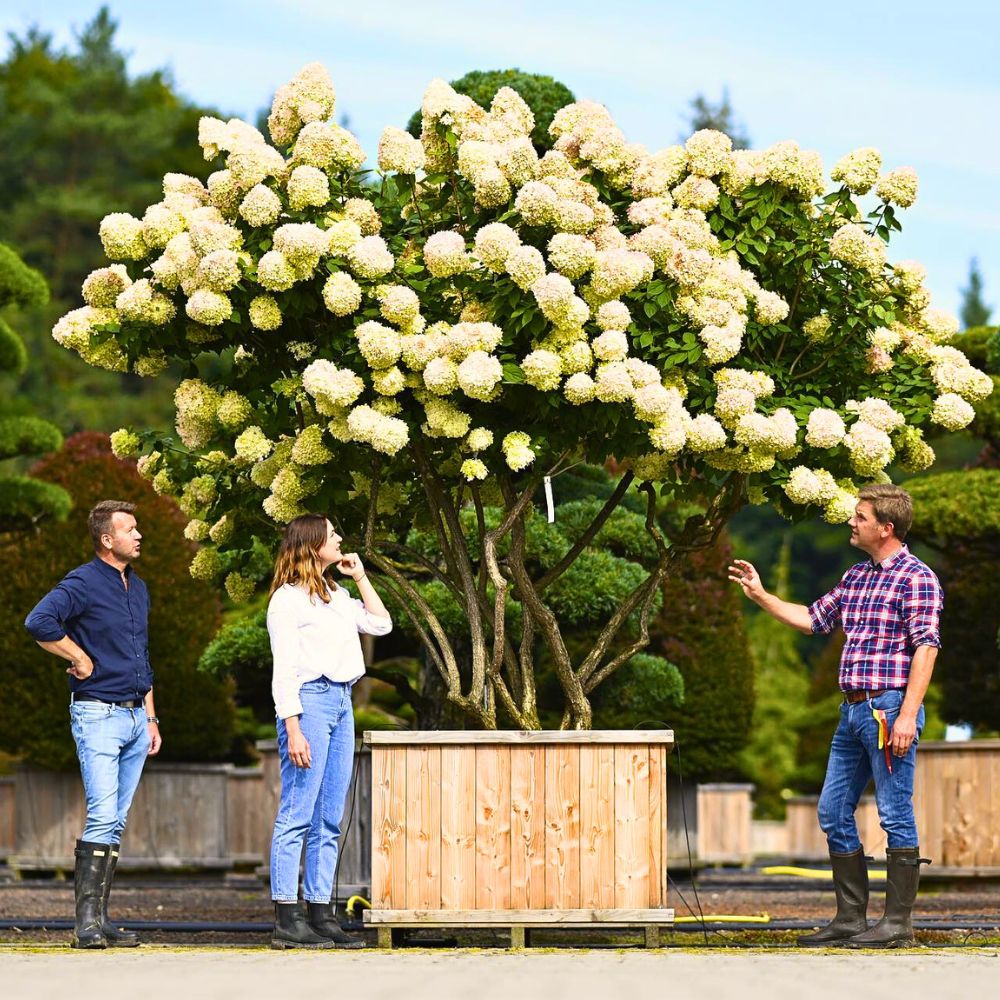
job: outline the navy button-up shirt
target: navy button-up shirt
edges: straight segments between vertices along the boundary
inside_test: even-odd
[[[92,561],[74,569],[32,609],[24,624],[34,639],[41,642],[58,641],[67,635],[89,655],[94,665],[93,673],[83,681],[68,675],[73,693],[85,693],[105,701],[119,701],[143,698],[152,687],[153,675],[148,652],[148,621],[150,601],[146,584],[127,566],[125,571],[128,582],[127,590],[119,571],[96,556]]]

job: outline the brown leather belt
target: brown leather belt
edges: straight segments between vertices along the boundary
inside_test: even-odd
[[[844,699],[848,704],[853,704],[873,699],[889,691],[898,689],[888,689],[869,690],[861,689],[863,690],[847,691],[843,692]]]

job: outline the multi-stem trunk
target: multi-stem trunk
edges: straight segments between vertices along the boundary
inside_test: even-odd
[[[462,640],[465,656],[457,656],[454,643],[402,564],[377,549],[372,532],[378,497],[377,473],[373,479],[364,549],[368,561],[383,574],[383,582],[411,621],[444,685],[445,697],[482,728],[496,728],[501,719],[524,729],[540,729],[535,670],[541,652],[554,669],[565,698],[562,728],[589,728],[592,718],[590,696],[596,688],[649,643],[649,620],[657,591],[675,563],[689,551],[713,544],[726,521],[742,502],[743,485],[741,476],[731,475],[708,504],[704,514],[690,518],[682,530],[667,540],[657,522],[655,490],[646,482],[640,488],[647,496],[645,529],[655,543],[657,555],[645,578],[624,598],[578,663],[572,660],[557,616],[544,598],[547,589],[574,564],[619,505],[634,477],[627,471],[592,522],[556,565],[540,575],[533,575],[526,547],[526,521],[544,473],[536,473],[516,485],[508,475],[498,477],[503,498],[502,519],[488,531],[479,492],[473,487],[470,502],[476,509],[480,545],[477,557],[463,536],[459,514],[462,500],[447,487],[419,447],[414,454],[440,549],[440,561],[436,564],[398,543],[391,547],[424,574],[428,572],[445,584],[464,612],[470,631]],[[522,613],[520,642],[514,647],[507,619],[507,597],[519,602]],[[627,622],[637,613],[638,631],[623,646],[620,641]],[[506,540],[506,555],[498,554]]]

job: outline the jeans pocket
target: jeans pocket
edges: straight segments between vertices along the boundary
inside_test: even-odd
[[[897,713],[901,707],[904,699],[904,691],[894,689],[886,692],[871,700],[871,704],[873,708],[885,711],[887,715]]]
[[[75,722],[85,724],[102,721],[109,718],[113,710],[112,706],[97,702],[73,702],[70,709],[71,719]]]

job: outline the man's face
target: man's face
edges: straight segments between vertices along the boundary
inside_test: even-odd
[[[132,514],[118,511],[112,515],[111,532],[102,535],[102,542],[106,552],[110,551],[116,558],[124,562],[131,562],[138,558],[140,554],[141,535],[138,529],[136,519]]]
[[[880,524],[876,518],[873,506],[870,501],[860,501],[855,508],[855,513],[848,522],[851,529],[850,544],[870,554],[876,552],[893,530],[890,524]]]

